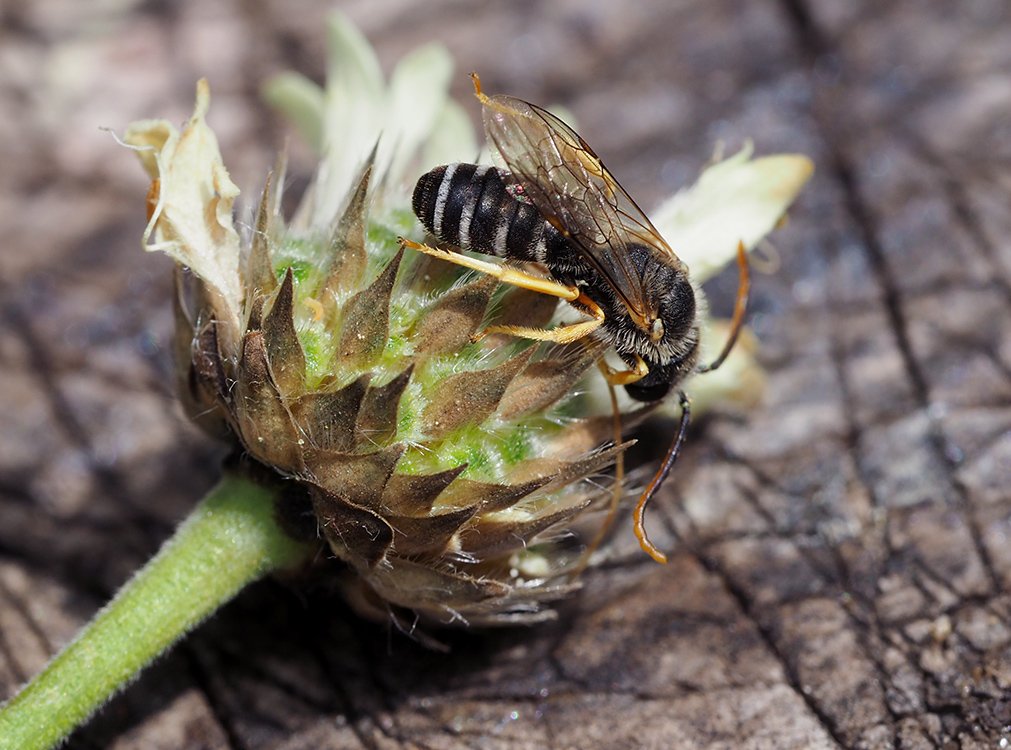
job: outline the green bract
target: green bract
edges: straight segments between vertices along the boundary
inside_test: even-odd
[[[556,314],[556,300],[516,289],[498,289],[493,279],[461,276],[458,268],[398,250],[396,235],[418,233],[407,201],[414,179],[436,163],[470,159],[477,151],[469,124],[446,94],[452,66],[444,50],[431,45],[413,52],[397,66],[387,86],[369,46],[351,25],[336,15],[330,22],[326,89],[290,73],[268,84],[267,98],[292,117],[322,158],[314,180],[290,222],[279,213],[282,171],[264,191],[253,229],[241,242],[231,219],[235,194],[205,118],[210,94],[201,82],[194,116],[181,132],[161,121],[134,124],[127,133],[154,181],[147,247],[168,252],[181,266],[177,304],[180,380],[189,414],[214,432],[237,440],[248,455],[296,483],[309,496],[319,534],[356,575],[355,601],[382,615],[393,604],[440,622],[493,623],[537,620],[552,614],[543,603],[570,590],[571,548],[553,542],[572,517],[609,497],[608,481],[586,481],[612,461],[622,446],[600,449],[612,434],[608,414],[579,418],[587,400],[573,401],[574,386],[604,352],[595,340],[551,348],[500,337],[470,340],[488,322],[543,326]],[[656,214],[657,225],[699,281],[732,259],[739,239],[752,246],[774,226],[811,172],[808,159],[786,155],[754,160],[747,150],[706,170],[696,187],[679,194]],[[761,379],[746,346],[713,389],[751,400]]]

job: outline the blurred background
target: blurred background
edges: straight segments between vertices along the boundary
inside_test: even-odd
[[[674,553],[667,568],[648,561],[623,527],[614,562],[586,576],[586,591],[556,623],[528,631],[449,635],[445,657],[357,619],[323,586],[256,585],[146,674],[70,744],[82,748],[847,747],[988,747],[1011,738],[1011,599],[1011,200],[1011,8],[1004,0],[856,2],[818,0],[602,2],[311,1],[185,2],[6,0],[0,7],[0,691],[6,697],[53,653],[157,547],[217,476],[221,451],[182,419],[172,393],[170,261],[140,251],[147,181],[132,155],[111,136],[137,118],[188,118],[197,77],[208,77],[214,95],[210,118],[234,181],[253,196],[291,130],[259,96],[264,81],[286,69],[323,79],[325,14],[337,7],[365,31],[387,73],[402,55],[424,42],[441,41],[458,61],[453,91],[478,122],[467,72],[480,71],[487,90],[571,109],[582,133],[646,210],[693,180],[721,141],[729,154],[751,138],[757,153],[802,152],[816,160],[816,175],[775,241],[781,269],[756,279],[751,317],[770,384],[755,411],[720,410],[694,429],[687,452],[658,506],[654,540]],[[729,313],[737,283],[733,270],[707,286],[715,311]],[[314,162],[293,140],[293,184],[306,180]]]

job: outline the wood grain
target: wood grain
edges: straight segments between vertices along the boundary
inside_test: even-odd
[[[1011,8],[1004,2],[769,0],[762,2],[426,2],[356,0],[341,5],[374,40],[386,69],[422,41],[442,40],[460,63],[454,91],[464,98],[470,69],[480,70],[487,89],[566,105],[622,183],[648,207],[692,178],[720,139],[731,149],[752,137],[759,152],[802,151],[816,159],[817,175],[777,240],[783,268],[757,280],[752,318],[770,376],[766,401],[747,415],[724,410],[693,429],[688,450],[652,519],[658,544],[675,551],[667,568],[648,561],[624,530],[613,562],[588,576],[586,590],[554,624],[529,630],[446,635],[453,651],[443,656],[355,618],[326,583],[267,582],[254,586],[147,673],[70,741],[73,748],[650,748],[995,747],[1011,723],[1011,244],[1011,76]],[[155,115],[180,121],[190,112],[194,79],[208,74],[215,93],[211,119],[237,183],[254,196],[286,129],[257,97],[266,76],[293,67],[319,79],[323,67],[322,2],[142,3],[9,0],[0,11],[0,299],[0,696],[27,679],[156,548],[215,478],[221,452],[182,420],[171,393],[169,262],[139,251],[146,185],[132,158],[100,129]],[[717,311],[730,311],[735,283],[732,273],[708,286]],[[643,433],[659,450],[669,424]],[[311,162],[296,148],[296,175],[305,178]]]

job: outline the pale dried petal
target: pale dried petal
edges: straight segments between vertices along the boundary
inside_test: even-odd
[[[651,217],[656,228],[681,260],[686,263],[695,282],[702,283],[734,259],[741,241],[749,250],[776,226],[813,172],[813,163],[805,156],[797,154],[782,154],[751,159],[752,149],[750,144],[736,154],[704,170],[695,185],[678,193],[659,207]]]
[[[189,268],[220,296],[220,309],[215,308],[216,317],[238,334],[243,292],[239,272],[240,246],[232,215],[234,201],[239,193],[223,164],[215,135],[204,120],[211,98],[207,81],[198,81],[194,114],[181,132],[167,121],[151,120],[130,124],[123,141],[138,148],[137,153],[154,184],[157,201],[144,236],[145,249],[166,252],[181,265]]]
[[[384,183],[391,187],[399,187],[406,179],[406,168],[428,137],[443,110],[448,97],[448,90],[453,70],[452,58],[444,47],[438,44],[428,44],[414,50],[401,59],[392,73],[389,88],[389,107],[377,161]]]
[[[437,166],[461,161],[469,163],[477,163],[480,150],[473,125],[467,111],[458,103],[451,99],[447,99],[432,128],[423,150],[421,162],[418,169],[418,174],[422,174]]]
[[[303,139],[317,152],[322,151],[324,140],[323,133],[324,123],[324,91],[315,83],[297,72],[284,72],[273,77],[262,87],[262,95],[265,101],[283,114],[299,131]]]
[[[328,227],[343,204],[383,128],[386,106],[381,68],[373,50],[359,30],[340,13],[330,13],[327,22],[327,78],[324,96],[322,160],[315,185],[312,225],[316,227]]]
[[[758,342],[750,330],[745,329],[741,333],[735,348],[719,369],[691,379],[686,385],[686,392],[691,397],[693,415],[703,414],[720,405],[741,408],[749,408],[757,405],[765,394],[766,380],[765,371],[756,358]],[[729,330],[730,322],[726,320],[710,319],[705,334],[707,340],[721,342],[725,340]],[[661,413],[679,417],[680,413],[676,400],[672,399],[661,407]]]

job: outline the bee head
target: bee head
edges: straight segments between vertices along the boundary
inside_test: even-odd
[[[646,362],[651,372],[636,391],[635,399],[648,400],[681,378],[695,363],[699,335],[698,316],[699,302],[684,265],[641,245],[632,245],[627,254],[641,275],[642,297],[649,307],[637,315],[632,313],[615,297],[600,297],[599,302],[607,312],[604,324],[611,334],[615,350],[631,368],[639,355]]]
[[[649,371],[645,377],[638,381],[624,386],[629,397],[641,402],[650,403],[664,399],[672,389],[694,371],[699,353],[699,340],[696,334],[679,341],[685,347],[678,355],[662,363],[645,358]]]

